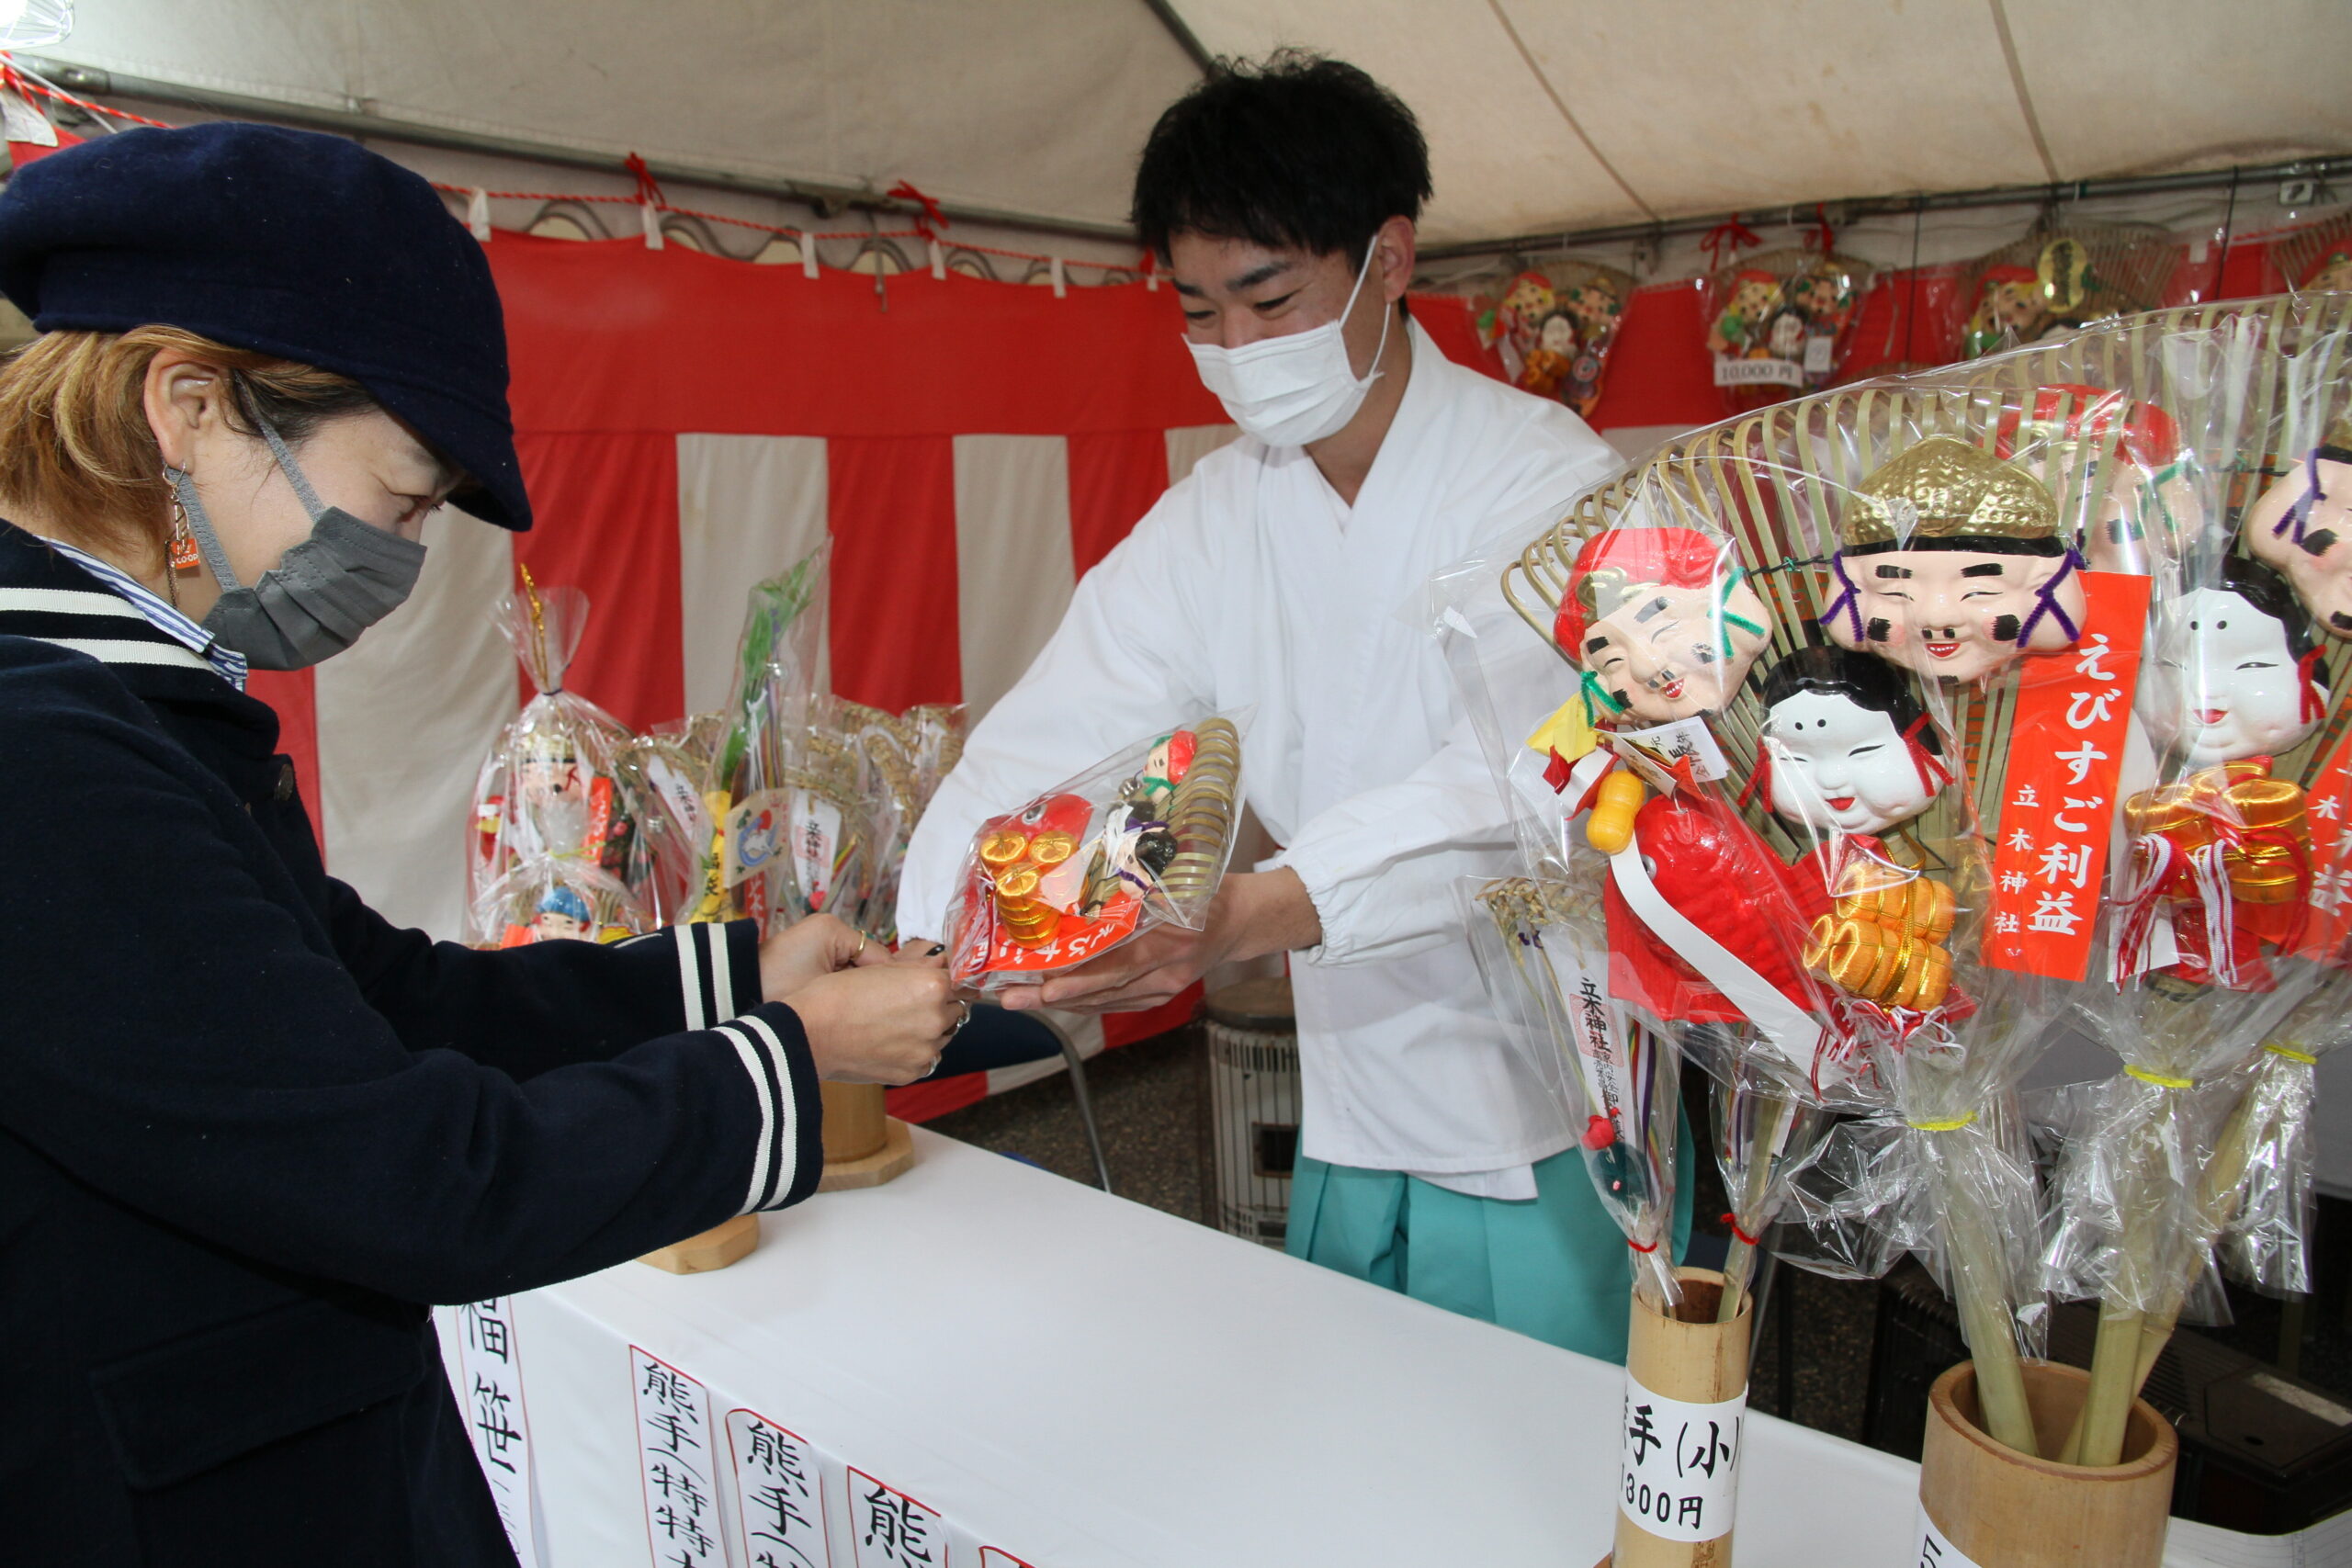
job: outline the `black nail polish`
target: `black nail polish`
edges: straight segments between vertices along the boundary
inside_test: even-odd
[[[945,951],[944,943],[933,945],[924,956],[929,957],[937,956]]]

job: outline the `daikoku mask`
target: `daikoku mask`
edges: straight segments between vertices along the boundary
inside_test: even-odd
[[[1361,291],[1377,246],[1368,243],[1364,261],[1346,304],[1336,319],[1305,331],[1260,340],[1238,348],[1186,341],[1202,379],[1237,425],[1271,446],[1304,446],[1336,434],[1353,417],[1377,378],[1393,310],[1384,308],[1380,343],[1373,357],[1373,370],[1360,378],[1352,372],[1342,329]]]
[[[307,668],[347,649],[366,630],[405,602],[418,579],[426,547],[322,504],[274,427],[256,419],[277,463],[313,522],[312,533],[250,586],[240,584],[215,534],[189,472],[166,469],[191,530],[222,592],[202,625],[256,668],[283,671]]]

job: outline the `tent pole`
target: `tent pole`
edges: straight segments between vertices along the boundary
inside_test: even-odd
[[[1213,73],[1215,67],[1214,58],[1177,11],[1172,0],[1142,0],[1164,28],[1183,51],[1204,77]]]
[[[126,74],[57,60],[25,56],[20,62],[27,69],[73,92],[105,97],[124,97],[198,110],[224,118],[258,119],[355,137],[512,158],[619,175],[619,154],[587,151],[556,142],[487,134],[374,115],[295,104]],[[659,181],[764,196],[807,205],[824,220],[850,210],[922,216],[922,207],[865,188],[806,180],[764,178],[690,164],[648,160],[649,172]],[[1124,224],[1098,223],[943,201],[939,209],[953,220],[1132,244],[1134,232]]]

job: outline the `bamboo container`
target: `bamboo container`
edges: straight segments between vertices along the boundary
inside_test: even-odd
[[[2132,1404],[2120,1465],[2103,1467],[2073,1465],[2027,1456],[1991,1438],[1983,1429],[1973,1364],[1963,1362],[1945,1371],[1930,1391],[1920,1483],[1922,1560],[1949,1568],[2161,1568],[2178,1447],[2173,1427],[2143,1399]],[[2059,1452],[2087,1396],[2090,1379],[2077,1368],[2027,1361],[2022,1372],[2042,1452]],[[1931,1527],[1951,1550],[1924,1544]]]
[[[1617,1568],[1728,1568],[1732,1561],[1732,1513],[1736,1499],[1741,1412],[1747,1393],[1751,1303],[1743,1295],[1734,1317],[1717,1322],[1725,1277],[1713,1269],[1677,1269],[1683,1299],[1670,1318],[1635,1295],[1629,1337],[1627,1368],[1628,1416],[1637,1422],[1646,1395],[1670,1407],[1654,1411],[1660,1448],[1628,1447],[1650,1457],[1647,1464],[1623,1471],[1611,1563]],[[1644,1472],[1654,1472],[1676,1495],[1670,1501],[1657,1502]],[[1701,1411],[1673,1410],[1672,1405],[1703,1407]]]
[[[884,1087],[828,1082],[820,1085],[823,1106],[822,1138],[826,1165],[818,1190],[828,1191],[877,1186],[904,1173],[914,1162],[911,1136],[906,1124],[887,1116]]]

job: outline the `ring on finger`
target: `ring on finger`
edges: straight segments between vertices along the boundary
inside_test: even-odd
[[[861,931],[858,934],[860,939],[858,945],[853,954],[853,963],[862,956],[869,944],[870,937],[867,933]]]
[[[972,1015],[972,1004],[967,1000],[959,1000],[958,1005],[961,1010],[959,1017],[949,1032],[949,1037],[952,1041],[969,1022]]]

